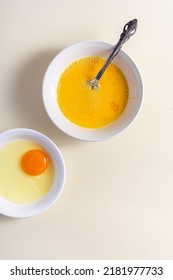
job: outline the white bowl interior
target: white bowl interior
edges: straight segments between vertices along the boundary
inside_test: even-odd
[[[107,43],[95,41],[84,41],[73,45],[65,49],[56,56],[50,64],[45,74],[43,82],[43,100],[45,108],[50,118],[54,123],[57,127],[66,133],[74,137],[82,140],[93,141],[99,141],[104,140],[113,136],[121,131],[129,125],[133,121],[137,114],[141,105],[142,99],[142,81],[138,70],[134,63],[127,54],[122,51],[120,51],[113,61],[121,70],[124,74],[127,80],[129,87],[129,100],[126,108],[124,112],[120,118],[110,125],[102,128],[97,129],[93,129],[83,128],[76,125],[72,123],[64,116],[59,108],[57,101],[57,87],[58,81],[62,73],[70,63],[83,57],[94,56],[98,56],[102,57],[107,58],[110,53],[113,46]]]
[[[19,218],[27,217],[36,215],[44,211],[50,207],[56,200],[60,194],[62,190],[64,184],[65,176],[65,167],[63,158],[58,148],[49,138],[42,134],[36,131],[30,129],[26,129],[20,128],[22,129],[13,129],[0,133],[0,148],[9,142],[21,139],[26,139],[34,141],[39,144],[45,149],[47,150],[53,161],[54,167],[54,172],[55,174],[53,183],[48,193],[42,198],[32,203],[28,204],[19,204],[11,202],[1,197],[0,198],[0,213],[7,216]]]

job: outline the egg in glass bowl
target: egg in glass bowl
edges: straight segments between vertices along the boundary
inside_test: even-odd
[[[108,67],[99,82],[99,87],[97,91],[90,88],[87,83],[89,80],[93,79],[105,62],[112,50],[113,46],[107,43],[98,41],[83,41],[70,46],[61,51],[52,61],[48,67],[43,80],[43,88],[42,92],[44,107],[53,123],[60,129],[67,134],[75,138],[88,141],[102,141],[111,138],[125,129],[133,122],[138,113],[142,103],[143,93],[142,80],[138,69],[133,61],[126,53],[121,50]]]
[[[50,207],[58,198],[63,188],[65,180],[65,164],[61,153],[56,145],[45,135],[35,130],[23,128],[18,128],[12,129],[0,133],[0,167],[1,171],[0,176],[0,214],[1,214],[11,217],[21,218],[33,216],[41,213]]]

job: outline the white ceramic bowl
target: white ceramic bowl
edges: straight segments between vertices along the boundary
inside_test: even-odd
[[[141,106],[142,98],[143,94],[142,85],[142,81],[138,70],[134,63],[128,55],[122,51],[120,51],[113,61],[121,70],[124,74],[127,80],[129,87],[129,100],[126,108],[121,117],[113,123],[105,127],[97,129],[93,129],[83,128],[74,124],[67,119],[62,113],[58,105],[57,100],[57,87],[58,81],[62,73],[70,63],[81,58],[91,56],[97,56],[107,58],[112,50],[113,46],[109,44],[104,42],[94,41],[83,41],[70,46],[65,49],[58,54],[53,60],[50,64],[45,74],[43,82],[43,100],[45,108],[50,118],[55,125],[60,129],[67,134],[71,136],[82,140],[91,141],[100,141],[105,140],[112,137],[120,132],[126,128],[135,118]]]
[[[33,216],[39,214],[49,208],[56,200],[59,196],[62,190],[64,184],[65,176],[65,166],[63,158],[59,150],[55,144],[46,136],[36,131],[30,129],[20,128],[8,130],[7,131],[0,133],[0,148],[9,142],[21,139],[26,139],[34,141],[42,146],[46,150],[47,150],[52,159],[54,166],[54,172],[55,174],[53,183],[48,193],[42,198],[32,203],[28,204],[20,204],[14,203],[4,199],[4,198],[0,197],[0,214],[2,214],[10,217],[21,218]]]

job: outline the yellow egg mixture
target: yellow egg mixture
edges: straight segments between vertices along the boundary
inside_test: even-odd
[[[128,84],[124,75],[118,67],[112,63],[108,67],[99,82],[99,89],[93,90],[86,82],[94,78],[104,64],[105,63],[105,59],[98,57],[86,57],[78,60],[69,65],[61,75],[57,88],[57,99],[60,109],[66,118],[67,118],[76,125],[87,128],[99,128],[107,125],[113,122],[121,116],[127,104],[129,95],[128,88]]]
[[[38,144],[30,140],[20,139],[22,140],[13,141],[0,148],[0,196],[10,201],[17,203],[30,203],[44,196],[49,190],[52,184],[54,176],[54,172],[53,163],[48,153]]]

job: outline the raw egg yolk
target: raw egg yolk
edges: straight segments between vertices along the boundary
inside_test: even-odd
[[[28,174],[32,176],[42,175],[41,174],[47,169],[48,163],[48,159],[44,152],[43,152],[40,150],[31,150],[29,151],[23,155],[21,162],[22,169]]]

